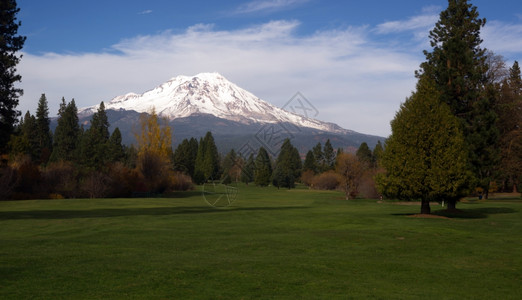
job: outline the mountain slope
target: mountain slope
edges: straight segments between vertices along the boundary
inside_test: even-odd
[[[170,120],[201,114],[207,114],[220,118],[245,124],[262,123],[290,123],[300,127],[305,127],[339,133],[348,133],[349,131],[331,123],[324,122],[289,112],[274,106],[232,83],[218,73],[202,73],[195,76],[177,76],[155,88],[142,94],[129,93],[115,98],[105,104],[106,110],[133,110],[139,112],[149,112],[153,106],[157,114]],[[98,106],[93,106],[78,110],[81,117],[90,115],[96,111]]]

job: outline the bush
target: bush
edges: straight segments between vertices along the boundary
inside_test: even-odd
[[[7,200],[11,198],[14,184],[16,181],[16,171],[12,168],[8,166],[2,166],[4,167],[0,167],[0,200]]]
[[[333,171],[328,171],[314,177],[312,182],[312,186],[314,189],[327,190],[332,190],[336,189],[339,185],[341,181],[339,174],[338,174]]]
[[[171,183],[172,182],[171,188],[176,191],[185,191],[193,189],[193,183],[191,177],[187,175],[180,172],[174,172],[172,175]]]
[[[301,182],[307,186],[311,186],[313,184],[314,176],[315,176],[313,171],[311,170],[307,170],[303,172],[301,176]]]
[[[71,162],[60,161],[53,163],[49,164],[42,173],[42,177],[43,183],[47,190],[46,194],[55,193],[60,194],[67,198],[72,198],[76,197],[80,195],[79,184],[79,174],[77,170]]]
[[[111,184],[110,181],[110,177],[103,173],[98,171],[94,171],[89,174],[82,179],[81,185],[82,191],[89,195],[90,198],[103,198],[107,196]]]

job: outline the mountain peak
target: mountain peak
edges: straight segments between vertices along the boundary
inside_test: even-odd
[[[245,124],[262,123],[289,123],[302,127],[306,127],[331,132],[348,132],[334,124],[323,122],[288,112],[272,105],[236,85],[217,72],[212,73],[202,73],[192,76],[186,76],[182,75],[174,77],[153,89],[141,94],[130,93],[116,97],[105,104],[106,110],[133,110],[139,112],[148,112],[154,107],[158,115],[171,120],[196,115],[208,114],[220,118]],[[98,106],[92,106],[78,110],[80,115],[85,116],[96,112]]]

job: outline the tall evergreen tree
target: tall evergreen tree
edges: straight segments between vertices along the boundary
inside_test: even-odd
[[[333,170],[335,166],[336,155],[329,139],[326,140],[323,150],[324,158],[324,162],[323,171]]]
[[[48,102],[45,94],[42,94],[39,100],[37,109],[36,114],[36,128],[38,139],[37,154],[39,159],[41,163],[45,164],[49,158],[52,150],[52,133],[50,129],[50,122],[48,106]]]
[[[82,163],[91,168],[98,170],[102,169],[106,166],[110,159],[109,144],[109,124],[105,109],[104,103],[101,102],[97,112],[92,115],[91,126],[84,134],[82,140]],[[120,138],[121,140],[121,133]]]
[[[509,71],[509,76],[502,82],[501,87],[500,95],[496,110],[499,116],[499,120],[498,124],[500,135],[500,142],[501,162],[499,168],[500,175],[505,182],[504,185],[511,184],[514,192],[518,192],[518,186],[522,177],[522,82],[521,71],[518,63],[516,60]]]
[[[421,64],[421,69],[417,73],[417,77],[427,76],[434,81],[437,89],[440,93],[440,101],[449,105],[451,112],[460,120],[460,126],[465,138],[470,160],[468,167],[475,175],[475,184],[481,186],[486,192],[492,175],[492,171],[498,160],[497,142],[498,138],[498,131],[495,124],[496,118],[493,108],[495,96],[487,78],[488,70],[486,59],[486,50],[481,48],[480,31],[487,21],[480,18],[476,7],[464,0],[449,0],[447,9],[440,13],[440,18],[435,27],[429,34],[432,52],[424,51],[427,61]]]
[[[200,138],[198,145],[197,153],[195,163],[194,175],[193,179],[196,184],[201,184],[205,182],[206,178],[204,172],[204,159],[206,151],[206,144],[204,139]]]
[[[300,176],[302,165],[301,159],[298,151],[291,143],[289,139],[286,139],[283,143],[280,151],[278,156],[276,160],[276,164],[275,168],[273,172],[273,185],[278,187],[295,188],[295,182]]]
[[[356,152],[356,156],[363,165],[367,168],[371,167],[373,158],[372,157],[372,152],[366,142],[363,142],[360,146]]]
[[[255,184],[259,186],[268,186],[270,182],[272,175],[272,163],[268,153],[265,148],[261,147],[258,152],[255,162],[255,166],[254,179]]]
[[[309,150],[306,155],[303,167],[303,171],[309,171],[307,170],[314,172],[314,174],[318,173],[317,166],[314,155],[312,150]]]
[[[467,192],[469,173],[466,168],[467,160],[467,151],[458,119],[452,115],[450,109],[447,104],[440,101],[439,92],[433,81],[426,77],[421,77],[417,85],[417,91],[401,105],[401,108],[391,123],[392,133],[388,140],[382,159],[382,165],[386,170],[386,174],[381,174],[377,179],[379,187],[382,193],[388,196],[408,200],[422,199],[421,213],[430,213],[429,201],[448,201],[448,207],[454,209],[456,201]]]
[[[235,182],[240,178],[238,178],[240,174],[239,173],[240,169],[238,165],[239,161],[238,162],[238,157],[234,149],[231,149],[223,159],[223,163],[222,164],[223,168],[222,179],[222,183],[226,184],[230,184],[231,182]]]
[[[255,163],[254,156],[255,155],[251,154],[248,158],[244,163],[241,170],[241,182],[247,184],[254,181],[255,167]]]
[[[373,162],[374,167],[379,167],[380,163],[384,150],[380,140],[379,140],[376,145],[372,152]]]
[[[120,162],[124,160],[125,158],[125,150],[123,145],[122,144],[122,136],[120,131],[118,127],[116,127],[110,137],[108,143],[108,151],[107,155],[108,157],[108,161],[113,162]]]
[[[316,164],[317,171],[319,172],[323,172],[324,160],[324,154],[322,148],[322,146],[320,142],[319,142],[313,147],[312,152],[313,152]]]
[[[37,161],[38,155],[36,151],[38,143],[38,138],[37,134],[36,127],[37,126],[35,117],[31,115],[28,110],[25,115],[21,119],[12,136],[10,140],[9,145],[11,149],[11,154],[22,155],[28,155],[32,161]]]
[[[20,113],[16,108],[19,102],[19,98],[23,93],[22,89],[15,87],[15,84],[21,80],[21,75],[17,74],[16,65],[20,62],[21,56],[17,56],[17,52],[22,49],[26,39],[27,38],[18,34],[18,29],[21,24],[17,19],[17,15],[20,10],[15,0],[2,0],[0,3],[0,73],[1,80],[0,89],[0,153],[6,151],[10,136],[17,122],[17,119]]]
[[[72,99],[66,106],[63,97],[59,112],[58,124],[55,130],[53,145],[53,151],[51,157],[51,161],[76,161],[78,156],[77,151],[81,133],[77,111],[74,99]]]
[[[211,132],[207,132],[204,138],[205,150],[203,162],[203,171],[206,178],[210,178],[217,179],[219,178],[219,155],[218,150]]]

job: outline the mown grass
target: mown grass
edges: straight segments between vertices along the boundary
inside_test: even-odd
[[[228,208],[216,209],[208,206],[197,191],[177,194],[175,199],[97,199],[0,202],[0,299],[105,299],[110,298],[155,299],[266,299],[277,298],[309,299],[362,298],[393,299],[519,299],[522,282],[522,203],[518,201],[495,201],[457,205],[463,212],[452,218],[413,218],[419,207],[365,200],[345,201],[342,194],[301,189],[289,190],[240,186],[236,201]],[[433,206],[434,213],[444,215],[438,208]]]

